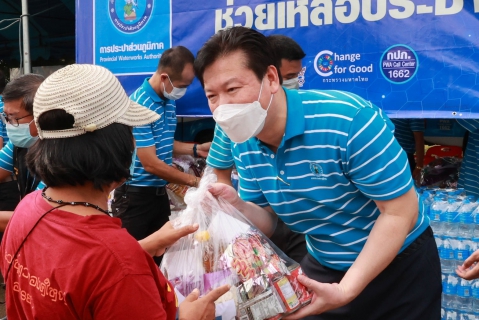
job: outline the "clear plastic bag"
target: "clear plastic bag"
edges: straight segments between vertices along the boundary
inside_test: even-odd
[[[214,197],[207,191],[209,186],[216,181],[216,176],[208,169],[204,175],[198,188],[190,188],[185,195],[186,209],[171,217],[172,223],[175,228],[196,223],[200,225],[197,232],[181,239],[165,252],[161,268],[163,273],[181,295],[186,296],[197,287],[202,296],[212,289],[225,284],[231,285],[231,290],[218,300],[221,303],[235,306],[233,312],[217,305],[217,310],[223,310],[217,316],[223,316],[223,320],[238,319],[243,320],[280,319],[282,315],[294,312],[311,301],[312,296],[305,287],[297,281],[297,276],[303,272],[298,263],[289,258],[282,252],[244,216],[224,199]]]

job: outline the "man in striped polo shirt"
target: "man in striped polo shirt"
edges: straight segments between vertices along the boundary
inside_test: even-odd
[[[285,88],[294,89],[299,89],[298,76],[302,69],[302,59],[306,56],[301,47],[293,39],[283,35],[272,35],[267,38],[276,56],[277,62],[279,66],[279,73],[283,81],[282,84]],[[231,141],[218,125],[216,125],[214,138],[207,159],[207,163],[210,167],[214,168],[214,172],[217,176],[219,182],[226,183],[232,185],[231,180],[231,175],[234,162],[233,156],[231,150]],[[299,233],[293,232],[279,219],[275,231],[271,237],[271,241],[287,255],[294,260],[300,262],[307,252],[304,235]]]
[[[129,97],[134,101],[159,114],[161,118],[151,124],[134,128],[133,133],[136,141],[137,155],[134,161],[134,170],[131,180],[119,188],[115,190],[112,206],[114,216],[121,218],[123,227],[127,229],[130,234],[138,240],[145,238],[159,229],[167,222],[171,213],[169,201],[165,186],[169,182],[192,186],[198,186],[199,179],[192,175],[181,172],[172,167],[173,154],[178,155],[197,155],[206,157],[210,144],[194,145],[173,140],[177,122],[175,101],[184,95],[188,86],[192,83],[195,75],[193,68],[194,56],[188,49],[182,46],[178,46],[165,51],[160,59],[158,68],[151,78],[146,78],[141,86]],[[157,263],[161,262],[161,258],[155,257]]]
[[[285,319],[296,319],[311,316],[306,319],[436,319],[440,318],[441,280],[439,257],[428,219],[420,208],[405,154],[394,137],[392,123],[378,108],[354,94],[338,91],[295,91],[282,88],[271,50],[264,36],[256,31],[241,27],[236,27],[220,32],[210,38],[198,53],[195,63],[196,74],[203,86],[214,118],[222,129],[235,144],[232,149],[240,178],[240,198],[232,188],[223,184],[215,184],[210,190],[214,195],[222,196],[242,212],[267,235],[272,235],[278,216],[293,230],[306,235],[308,254],[301,263],[307,277],[300,277],[300,281],[313,290],[314,296],[311,304]]]

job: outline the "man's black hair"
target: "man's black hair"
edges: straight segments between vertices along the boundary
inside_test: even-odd
[[[4,90],[2,94],[2,98],[4,102],[14,101],[16,100],[23,99],[22,107],[29,113],[33,113],[33,105],[34,97],[38,88],[45,78],[43,76],[36,74],[26,74],[28,75],[23,75],[13,80],[6,85]]]
[[[279,71],[279,66],[276,61],[274,53],[265,36],[257,31],[247,28],[238,26],[219,31],[208,40],[199,51],[195,63],[195,74],[200,81],[203,87],[204,85],[203,75],[206,68],[214,63],[219,58],[239,50],[243,52],[246,58],[246,67],[253,71],[259,80],[262,80],[269,66],[275,66]],[[282,82],[282,78],[278,70],[279,81]]]
[[[114,123],[107,127],[71,138],[42,139],[37,141],[29,150],[26,157],[27,166],[32,174],[38,177],[49,187],[73,186],[83,185],[87,182],[92,182],[95,189],[101,190],[113,182],[119,182],[130,177],[129,168],[131,164],[134,147],[133,137],[131,127],[122,124]],[[38,122],[40,130],[59,130],[73,128],[74,118],[64,110],[49,110],[39,116]]]
[[[281,64],[281,60],[285,59],[289,61],[302,60],[306,55],[300,46],[292,38],[282,35],[271,35],[267,37],[270,44],[278,60],[279,67]]]
[[[183,71],[186,64],[194,64],[194,55],[186,47],[182,46],[176,46],[165,51],[162,55],[159,62],[158,67],[158,71],[167,73],[172,81],[181,79],[181,75]]]

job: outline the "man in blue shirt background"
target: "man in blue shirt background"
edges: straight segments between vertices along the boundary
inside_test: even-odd
[[[173,159],[173,154],[177,155],[206,156],[208,152],[210,143],[196,145],[175,141],[174,136],[177,122],[175,101],[183,96],[195,77],[193,68],[194,56],[186,47],[178,46],[165,51],[160,59],[158,68],[151,78],[146,78],[143,84],[129,97],[134,101],[154,111],[160,115],[160,119],[146,126],[140,126],[133,129],[137,150],[132,178],[126,184],[115,190],[114,199],[112,203],[113,215],[121,218],[123,227],[127,229],[130,234],[138,240],[145,238],[162,227],[167,222],[171,213],[169,200],[165,186],[169,183],[175,183],[194,187],[198,185],[200,179],[190,174],[179,171],[171,166]],[[159,257],[155,257],[158,264],[161,260]]]
[[[439,257],[428,218],[419,206],[406,155],[394,137],[392,123],[376,106],[354,94],[341,91],[296,91],[282,88],[274,55],[264,36],[256,31],[240,26],[218,32],[208,40],[198,53],[195,63],[196,75],[204,87],[210,108],[217,123],[234,143],[233,151],[240,179],[239,197],[232,187],[217,183],[209,190],[215,195],[224,197],[246,216],[268,236],[272,235],[278,216],[294,231],[306,234],[308,253],[300,264],[308,277],[300,276],[299,280],[314,292],[312,303],[286,319],[343,319],[439,319],[441,303],[441,279]]]

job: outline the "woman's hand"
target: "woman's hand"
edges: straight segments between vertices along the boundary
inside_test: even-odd
[[[178,229],[174,229],[171,222],[167,222],[164,226],[154,233],[147,237],[139,241],[140,245],[146,251],[152,256],[161,256],[166,250],[166,249],[172,245],[181,238],[198,230],[198,224],[191,225],[183,227]]]
[[[180,304],[179,309],[179,320],[211,320],[215,319],[215,301],[224,294],[229,291],[230,285],[225,285],[213,290],[203,297],[199,298],[199,290],[195,289],[191,294],[186,297],[184,301]]]

